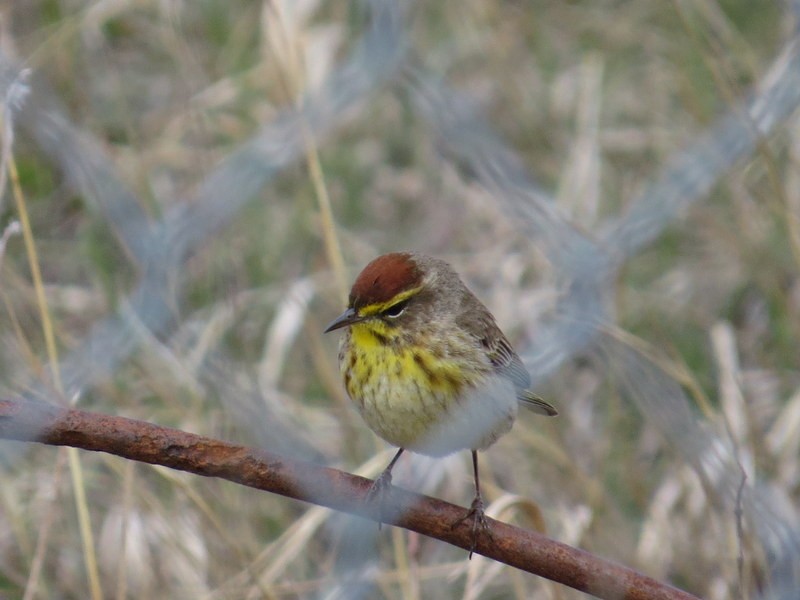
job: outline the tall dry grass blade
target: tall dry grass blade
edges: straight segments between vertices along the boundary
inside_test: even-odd
[[[305,156],[322,221],[322,234],[328,261],[333,268],[335,278],[341,303],[346,304],[348,294],[347,277],[341,246],[339,241],[329,195],[315,137],[302,112],[306,78],[303,59],[305,52],[303,39],[289,22],[286,8],[283,1],[278,0],[265,3],[265,10],[269,10],[274,18],[265,20],[264,28],[272,31],[276,35],[267,35],[274,53],[278,58],[284,86],[287,94],[298,109],[300,127],[304,144]]]
[[[36,247],[25,200],[20,183],[15,160],[11,154],[6,162],[12,190],[22,229],[29,265],[33,280],[54,386],[62,402],[66,401],[60,373],[58,355],[53,324],[45,295]],[[69,448],[67,452],[72,479],[87,576],[93,600],[102,600],[102,593],[88,506],[86,498],[85,487],[78,451],[74,448]]]

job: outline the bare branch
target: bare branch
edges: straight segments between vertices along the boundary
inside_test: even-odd
[[[374,520],[380,515],[363,501],[371,482],[365,478],[254,448],[249,448],[138,420],[59,407],[41,402],[0,400],[0,438],[99,451],[142,462],[160,465],[209,477],[215,477]],[[693,596],[625,567],[535,533],[488,518],[491,535],[479,538],[476,553],[596,596],[616,600],[697,600]],[[384,521],[466,549],[471,546],[471,530],[468,524],[452,527],[463,515],[464,508],[433,498],[412,493],[393,487],[387,495],[380,517]]]

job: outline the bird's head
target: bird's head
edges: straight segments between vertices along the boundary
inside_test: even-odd
[[[454,281],[463,286],[453,269],[443,261],[412,252],[395,252],[380,256],[369,263],[357,277],[350,292],[347,309],[327,326],[325,332],[356,325],[363,325],[374,331],[396,335],[400,331],[408,329],[441,311],[450,300],[447,294],[442,294],[443,287],[450,287]]]

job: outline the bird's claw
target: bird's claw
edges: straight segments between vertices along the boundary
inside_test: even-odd
[[[470,560],[476,547],[479,530],[487,535],[491,539],[493,538],[485,512],[483,502],[481,496],[476,496],[472,503],[470,508],[465,515],[452,524],[451,529],[454,529],[469,519],[473,519],[472,530],[472,538],[469,555]]]
[[[385,470],[375,480],[368,491],[364,500],[366,504],[378,503],[378,517],[379,515],[378,525],[379,531],[382,527],[383,507],[384,497],[387,490],[391,487],[392,481],[392,475],[390,471]]]

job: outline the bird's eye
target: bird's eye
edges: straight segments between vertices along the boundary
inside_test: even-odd
[[[406,307],[408,303],[408,300],[404,300],[387,308],[382,314],[387,317],[394,318],[398,317],[404,312]]]

